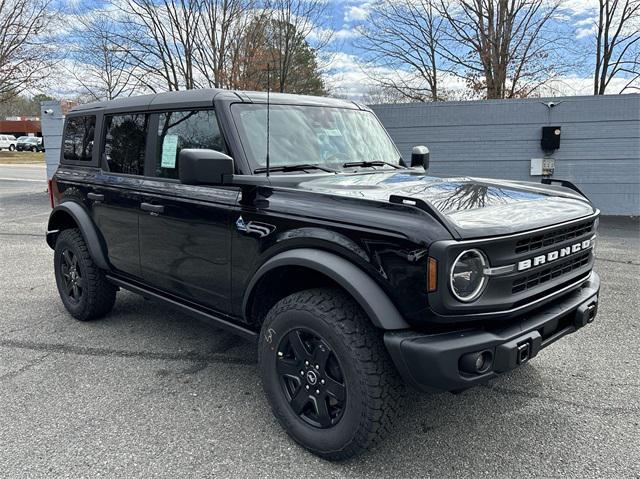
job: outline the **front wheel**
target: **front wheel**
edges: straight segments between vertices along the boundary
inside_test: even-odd
[[[9,151],[12,152],[15,150],[15,146],[14,145],[10,145],[9,147]]]
[[[290,436],[305,448],[326,459],[343,460],[354,456],[375,444],[388,432],[399,409],[404,387],[399,379],[383,344],[381,332],[373,326],[356,303],[342,291],[329,289],[313,289],[295,293],[279,301],[268,314],[262,327],[259,345],[259,364],[263,385],[274,414]]]

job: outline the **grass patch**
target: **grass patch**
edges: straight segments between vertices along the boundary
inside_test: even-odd
[[[0,151],[0,164],[45,164],[44,153],[42,152],[21,152],[15,151],[11,152],[2,150],[4,151]]]

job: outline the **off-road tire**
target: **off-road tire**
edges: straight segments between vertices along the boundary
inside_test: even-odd
[[[262,326],[259,342],[259,366],[264,389],[274,414],[287,433],[298,443],[320,457],[331,460],[344,460],[352,457],[371,447],[389,433],[394,419],[398,414],[404,394],[404,387],[384,346],[381,331],[374,327],[356,302],[342,291],[335,289],[311,289],[292,294],[279,301],[268,313]],[[312,426],[295,413],[283,389],[277,361],[282,352],[278,351],[287,335],[300,328],[311,331],[329,346],[343,371],[344,383],[346,390],[346,404],[339,420],[336,424],[323,429]]]
[[[82,235],[78,229],[64,229],[57,237],[54,253],[54,266],[56,282],[60,296],[65,307],[73,317],[81,321],[87,321],[100,318],[107,314],[113,307],[116,297],[117,287],[107,280],[103,271],[98,268],[91,257]],[[66,291],[63,276],[63,252],[66,250],[70,251],[77,259],[77,267],[83,287],[78,301],[74,301]]]

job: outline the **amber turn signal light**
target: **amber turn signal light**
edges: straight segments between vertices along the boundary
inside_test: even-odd
[[[429,256],[428,261],[428,266],[427,291],[432,292],[436,291],[437,287],[437,260]]]

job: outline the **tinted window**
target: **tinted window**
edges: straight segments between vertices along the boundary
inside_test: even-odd
[[[215,112],[211,110],[201,110],[197,111],[182,111],[163,113],[159,115],[159,119],[157,135],[156,176],[167,178],[178,178],[178,157],[180,150],[187,148],[204,149],[210,149],[220,151],[225,151],[223,138],[220,132]]]
[[[108,167],[111,172],[139,175],[144,175],[144,166],[145,146],[147,123],[147,116],[144,114],[129,114],[125,115],[117,115],[106,117],[106,131],[104,152]]]
[[[66,124],[63,143],[64,159],[72,161],[90,161],[92,158],[92,154],[95,132],[95,116],[80,116],[69,118]],[[22,137],[26,141],[34,141],[29,137]]]

